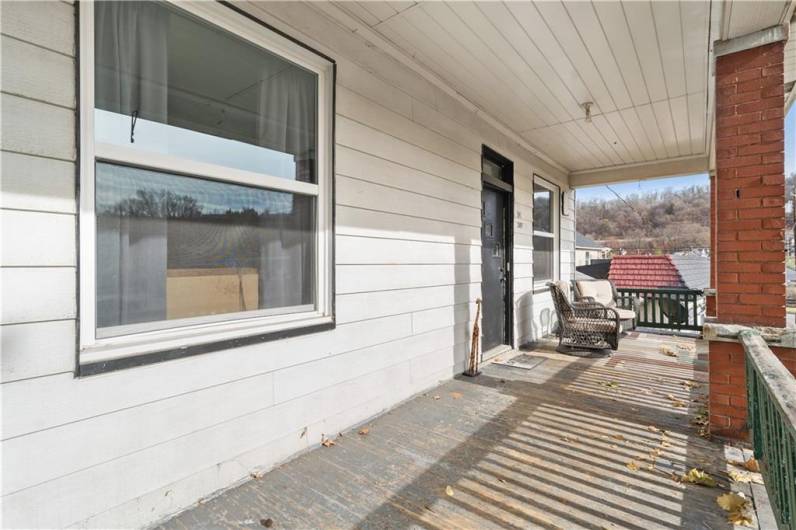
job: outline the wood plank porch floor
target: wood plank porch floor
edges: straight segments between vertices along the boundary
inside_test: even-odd
[[[696,467],[705,469],[726,485],[726,451],[739,451],[700,437],[689,419],[700,410],[706,389],[705,344],[695,339],[632,332],[612,357],[584,358],[556,353],[552,344],[544,343],[531,352],[514,352],[502,358],[525,353],[540,361],[530,370],[489,363],[478,378],[458,378],[415,398],[368,423],[368,435],[358,435],[358,428],[343,434],[332,447],[320,447],[268,473],[201,504],[160,526],[164,529],[258,528],[269,518],[275,528],[552,528],[709,529],[732,528],[715,501],[721,490],[681,484],[669,476]],[[660,349],[666,344],[677,356],[666,356]],[[673,398],[688,404],[685,408],[673,407]],[[631,460],[640,466],[637,472],[626,467]],[[653,459],[649,453],[658,447],[662,452]]]

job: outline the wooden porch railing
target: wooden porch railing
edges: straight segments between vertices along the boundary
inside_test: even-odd
[[[766,488],[781,529],[796,530],[796,379],[771,351],[762,337],[754,331],[742,331],[739,335],[745,351],[748,411],[748,418],[755,458],[759,461]]]
[[[619,299],[618,304],[622,308],[633,309],[636,303],[637,320],[636,325],[642,327],[675,330],[684,330],[701,331],[704,314],[704,300],[703,291],[688,289],[660,289],[618,288]]]

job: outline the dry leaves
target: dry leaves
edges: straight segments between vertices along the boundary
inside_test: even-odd
[[[434,400],[438,400],[442,398],[438,395],[434,395],[433,398]]]
[[[639,470],[639,466],[635,461],[631,461],[626,464],[626,467],[630,470],[635,472]]]
[[[624,441],[627,439],[621,434],[614,434],[610,436],[619,441]]]
[[[717,486],[717,482],[709,475],[703,471],[696,468],[692,468],[688,473],[682,476],[682,481],[700,485],[713,488]]]
[[[661,430],[655,426],[651,425],[647,427],[647,430],[654,433],[661,432]]]
[[[748,512],[751,505],[750,501],[741,493],[730,492],[717,497],[716,501],[720,507],[728,513],[728,521],[734,525],[747,526],[752,526],[752,520]]]
[[[670,401],[672,406],[676,408],[685,408],[687,407],[687,403],[674,396],[673,394],[669,394],[665,397]]]
[[[762,478],[763,477],[756,473],[754,474],[747,472],[731,470],[727,473],[733,481],[739,483],[747,483],[754,482],[752,483],[762,484],[764,483]]]
[[[264,471],[258,471],[250,473],[250,477],[254,479],[261,479],[265,476],[266,472]]]
[[[671,347],[667,345],[662,345],[660,348],[661,353],[668,356],[672,357],[676,357],[678,355],[676,351]]]
[[[264,518],[266,519],[261,519],[260,522],[261,526],[265,527],[266,528],[271,528],[273,525],[273,520],[270,518]]]
[[[744,461],[733,460],[729,461],[730,464],[739,467],[741,467],[749,471],[756,473],[760,471],[759,463],[754,457],[750,457],[748,460]]]
[[[454,496],[454,492],[453,488],[449,485],[447,487],[446,485],[445,491],[446,495],[451,496],[451,497]]]
[[[333,446],[337,444],[332,440],[332,439],[324,437],[324,435],[322,435],[322,440],[321,445],[328,448]]]
[[[459,392],[452,392],[451,391],[450,396],[455,400],[459,399],[463,397],[463,394]]]
[[[364,436],[368,434],[369,432],[369,428],[367,427],[362,427],[358,432],[358,434]]]
[[[610,381],[608,382],[602,382],[601,384],[606,387],[611,389],[615,389],[619,387],[620,386],[619,383],[618,383],[614,381]]]

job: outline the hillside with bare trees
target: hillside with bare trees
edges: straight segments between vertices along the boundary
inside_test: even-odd
[[[679,190],[630,195],[622,199],[577,201],[577,229],[583,234],[616,250],[668,253],[696,248],[708,248],[710,239],[709,226],[709,186],[693,186]]]

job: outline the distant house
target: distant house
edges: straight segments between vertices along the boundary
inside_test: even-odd
[[[590,265],[593,259],[603,259],[608,257],[611,249],[602,245],[578,232],[576,232],[575,255],[576,253],[576,266]]]

